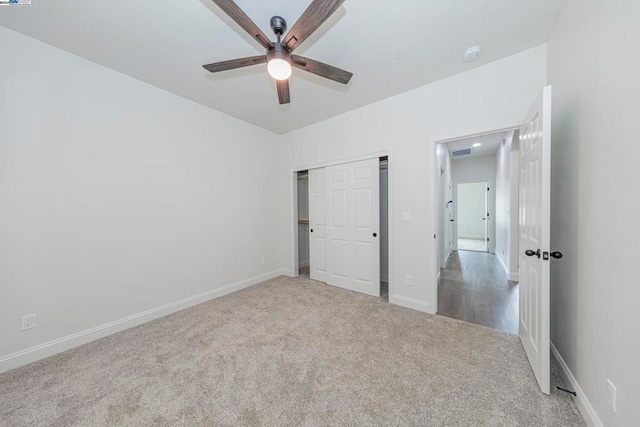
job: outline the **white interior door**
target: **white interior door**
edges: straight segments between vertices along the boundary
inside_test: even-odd
[[[520,160],[519,164],[520,180],[519,234],[520,302],[519,324],[521,340],[539,385],[543,393],[550,394],[550,289],[549,266],[550,232],[550,180],[551,108],[551,87],[547,86],[531,108],[520,129]]]
[[[327,260],[327,252],[326,219],[327,215],[326,194],[326,173],[325,168],[309,170],[309,237],[310,259],[310,279],[326,282]]]
[[[327,283],[339,287],[379,297],[380,293],[379,185],[379,158],[326,167],[327,213]]]

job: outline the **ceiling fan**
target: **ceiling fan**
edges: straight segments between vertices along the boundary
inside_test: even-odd
[[[277,42],[271,42],[267,37],[247,15],[231,0],[211,0],[266,49],[266,54],[262,55],[225,61],[202,66],[212,73],[266,63],[268,74],[276,80],[279,103],[286,104],[290,102],[289,84],[288,80],[292,72],[292,66],[346,85],[354,74],[324,63],[292,54],[292,52],[338,9],[345,0],[314,0],[282,40],[287,27],[285,19],[277,15],[271,18],[271,26],[277,38]]]

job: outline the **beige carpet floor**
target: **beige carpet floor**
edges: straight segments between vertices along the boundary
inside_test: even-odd
[[[434,316],[388,304],[384,300],[350,292],[302,278],[279,278],[165,317],[0,375],[0,426],[62,426],[147,425],[170,426],[336,425],[349,426],[383,425],[440,426],[565,426],[584,425],[569,395],[554,392],[550,397],[540,393],[517,336],[441,316]]]

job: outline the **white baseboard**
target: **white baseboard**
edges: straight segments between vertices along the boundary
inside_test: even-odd
[[[73,334],[50,341],[33,347],[0,357],[0,373],[19,367],[93,341],[184,309],[240,290],[271,279],[281,275],[288,275],[291,270],[280,269],[250,278],[161,306]]]
[[[479,240],[485,240],[487,236],[483,235],[458,235],[458,239],[462,239]]]
[[[396,294],[394,294],[389,296],[389,302],[406,308],[410,308],[416,310],[432,314],[436,314],[434,310],[432,310],[431,306],[428,302],[415,299],[403,296]]]
[[[298,276],[298,272],[297,270],[294,274],[294,271],[290,269],[285,269],[285,268],[278,270],[280,273],[280,275],[281,275],[289,277],[296,277]]]
[[[509,281],[519,281],[519,276],[518,272],[510,272],[509,270],[500,256],[496,254],[496,258],[498,259],[500,265],[508,278]]]
[[[584,393],[577,381],[553,343],[551,341],[550,346],[552,355],[556,360],[560,369],[560,374],[566,386],[576,392],[577,396],[573,398],[575,404],[587,425],[591,427],[604,427],[593,407]]]

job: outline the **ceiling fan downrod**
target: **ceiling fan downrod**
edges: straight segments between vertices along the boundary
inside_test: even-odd
[[[285,33],[287,28],[287,24],[285,19],[279,16],[272,16],[270,23],[271,27],[275,34],[277,38],[277,43],[280,44],[281,42],[281,38]]]

